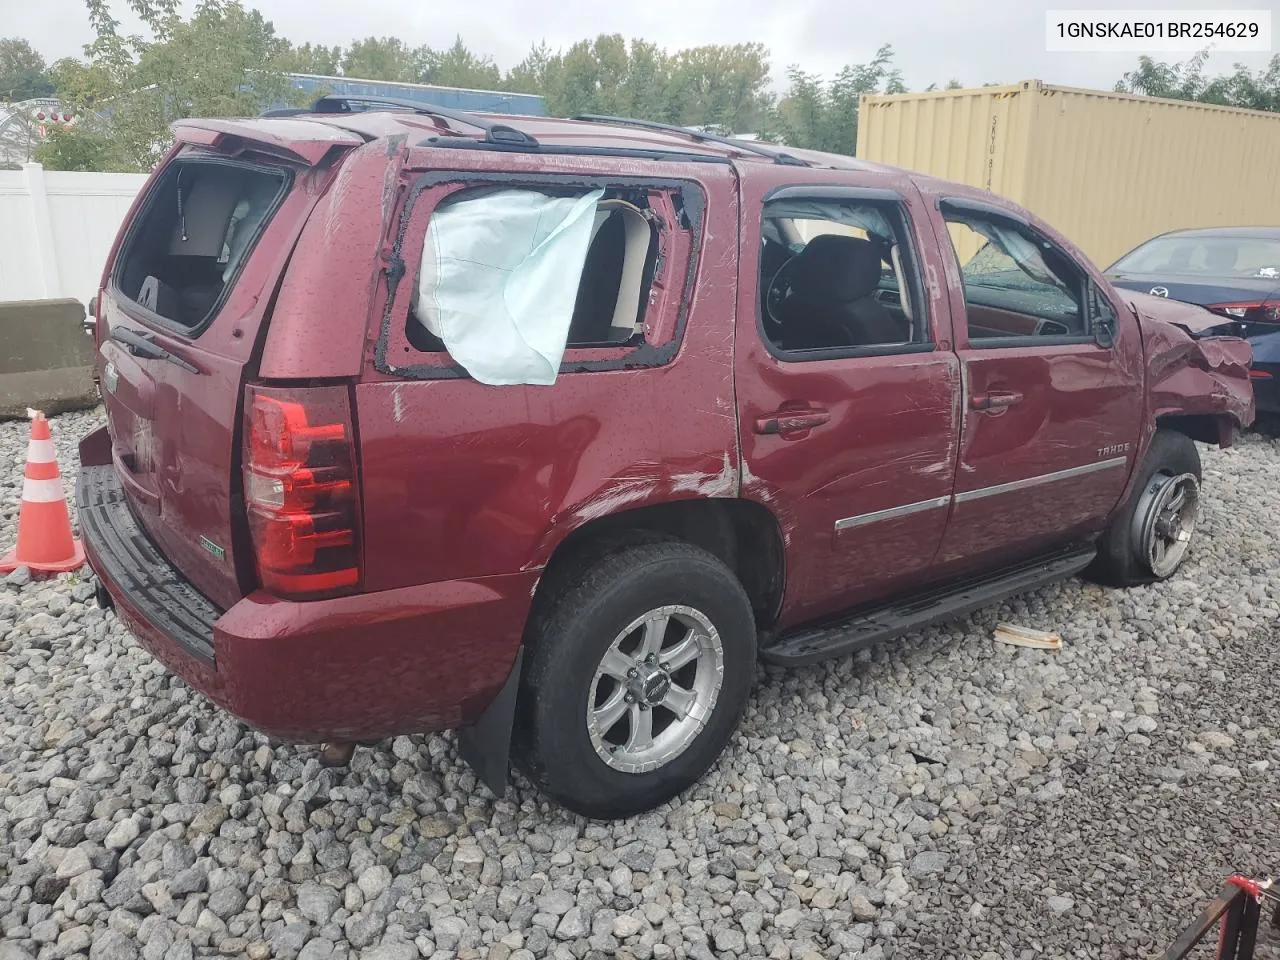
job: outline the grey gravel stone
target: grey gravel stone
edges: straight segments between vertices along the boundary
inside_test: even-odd
[[[876,919],[879,913],[878,909],[863,895],[855,893],[850,898],[851,915],[855,921],[868,922]]]
[[[50,904],[54,903],[69,883],[69,878],[50,875],[45,875],[38,878],[33,885],[33,898],[37,903]]]
[[[207,908],[220,918],[227,920],[239,913],[246,906],[247,898],[243,892],[237,888],[228,886],[218,889],[210,895]]]
[[[613,920],[612,929],[613,935],[619,939],[624,940],[636,935],[642,927],[642,923],[640,919],[630,914],[620,914]]]
[[[107,848],[114,850],[122,850],[128,847],[139,836],[140,830],[138,823],[132,818],[128,818],[115,824],[105,837],[104,843]]]
[[[574,894],[564,889],[553,890],[539,898],[537,902],[538,910],[556,917],[560,917],[567,913],[575,904],[577,900]]]
[[[358,882],[359,888],[366,899],[372,900],[377,898],[390,886],[392,879],[392,874],[386,866],[381,864],[377,864],[368,868],[361,873]]]
[[[737,954],[742,952],[746,946],[746,937],[740,930],[729,928],[718,930],[714,936],[716,950]]]
[[[323,938],[314,938],[306,943],[298,954],[298,960],[327,960],[334,955],[335,945],[333,941]]]
[[[67,852],[58,866],[56,876],[61,879],[73,879],[91,870],[92,866],[88,852],[84,848],[76,847]]]
[[[1071,897],[1062,895],[1054,895],[1046,898],[1046,906],[1054,915],[1061,915],[1070,911],[1074,906],[1074,902]]]
[[[411,944],[403,943],[394,943],[390,944],[384,944],[361,951],[360,960],[415,960],[419,955],[418,949]],[[496,946],[489,953],[489,958],[501,957]]]
[[[574,906],[565,913],[556,927],[555,934],[558,939],[565,940],[573,940],[586,935],[587,929],[583,916],[582,908]]]
[[[335,889],[318,883],[304,883],[297,891],[297,904],[299,912],[314,923],[321,924],[328,922],[341,904],[341,896]]]
[[[102,933],[95,935],[89,953],[90,960],[137,960],[139,953],[138,945],[125,935],[115,930],[108,930]]]
[[[910,865],[910,873],[913,878],[926,878],[943,871],[946,867],[949,860],[949,854],[935,851],[924,851],[914,857]]]

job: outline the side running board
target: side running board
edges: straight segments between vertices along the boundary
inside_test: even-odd
[[[882,640],[943,620],[961,617],[973,611],[1016,594],[1071,577],[1087,567],[1096,555],[1095,547],[1089,546],[1031,561],[984,576],[966,578],[902,600],[856,613],[845,619],[807,626],[782,636],[759,654],[767,662],[787,665],[801,665],[851,653]]]

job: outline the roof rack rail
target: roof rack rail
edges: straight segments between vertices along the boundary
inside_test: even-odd
[[[508,125],[489,121],[471,112],[440,107],[433,104],[406,98],[401,98],[347,94],[327,94],[317,98],[310,108],[287,108],[265,112],[263,116],[295,116],[309,114],[327,114],[360,112],[352,108],[352,104],[365,104],[390,107],[422,115],[435,117],[463,124],[484,131],[486,142],[521,146],[533,148],[538,146],[538,141],[530,135]]]
[[[737,149],[741,151],[769,158],[776,164],[811,167],[808,162],[785,152],[769,150],[755,145],[750,142],[696,130],[674,124],[632,118],[592,114],[580,114],[573,117],[574,120],[633,127],[678,134],[703,142],[715,143]]]
[[[534,150],[543,155],[619,157],[673,162],[731,163],[730,157],[724,155],[658,148],[635,148],[600,145],[578,145],[540,144],[532,148],[522,144],[494,143],[468,138],[430,136],[418,142],[416,146],[429,147],[446,147],[452,149],[479,149],[528,152]]]

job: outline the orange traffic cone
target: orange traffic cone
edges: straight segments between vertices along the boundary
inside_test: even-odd
[[[77,569],[85,562],[82,544],[72,536],[69,514],[48,422],[40,411],[31,411],[32,421],[19,518],[17,548],[0,558],[0,573],[9,572],[21,565],[38,571],[59,572]]]

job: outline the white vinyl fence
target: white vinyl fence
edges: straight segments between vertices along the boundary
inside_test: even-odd
[[[44,171],[40,164],[30,163],[18,171],[0,171],[0,301],[75,298],[86,304],[95,295],[102,268],[123,218],[147,178],[142,174],[64,172]]]

